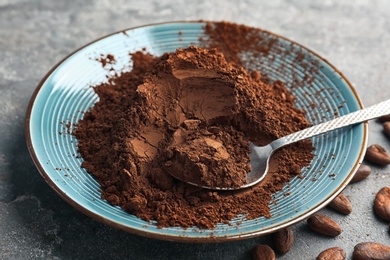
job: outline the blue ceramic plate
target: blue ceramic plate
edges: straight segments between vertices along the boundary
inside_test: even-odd
[[[310,167],[303,169],[303,179],[294,178],[282,191],[275,194],[274,199],[277,203],[271,205],[271,218],[260,218],[246,221],[245,216],[238,216],[232,221],[233,225],[221,224],[212,230],[201,230],[196,227],[185,229],[179,227],[159,228],[152,222],[148,223],[109,204],[100,198],[98,183],[81,167],[82,159],[77,157],[76,139],[69,133],[74,125],[82,118],[83,112],[91,108],[98,99],[91,86],[107,81],[109,70],[96,60],[107,54],[115,55],[116,62],[113,69],[118,72],[131,70],[130,52],[145,49],[152,54],[158,55],[192,45],[201,45],[199,37],[208,38],[204,34],[204,22],[177,22],[151,25],[127,30],[110,35],[85,46],[70,55],[53,68],[41,82],[34,93],[28,108],[26,120],[26,136],[29,149],[36,166],[49,185],[62,197],[73,206],[89,216],[114,227],[140,235],[161,239],[191,242],[229,241],[267,234],[300,221],[322,208],[341,192],[353,176],[362,161],[367,141],[367,124],[362,124],[333,132],[313,139],[316,155]],[[254,68],[273,79],[280,79],[286,83],[296,97],[296,105],[306,111],[308,120],[314,124],[363,108],[360,99],[348,80],[329,63],[311,51],[296,43],[263,30],[260,39],[275,42],[267,55],[259,56],[247,63],[247,67]],[[291,87],[298,81],[302,81],[301,87]],[[307,76],[307,70],[312,67],[315,72]],[[308,77],[312,77],[309,84],[303,84]],[[251,50],[241,56],[251,56]],[[237,228],[235,223],[242,222]]]

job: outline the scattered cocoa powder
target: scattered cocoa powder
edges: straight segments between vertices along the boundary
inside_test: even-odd
[[[320,66],[318,60],[308,57],[299,47],[292,45],[280,44],[280,37],[262,29],[249,27],[244,25],[239,25],[226,22],[208,22],[205,28],[205,32],[207,36],[201,39],[202,44],[209,48],[216,48],[224,54],[227,60],[239,65],[243,66],[249,71],[255,70],[260,67],[269,66],[279,75],[283,75],[287,78],[293,79],[287,83],[290,89],[308,87],[312,85],[314,80],[318,80],[319,70]],[[293,59],[296,64],[303,69],[298,74],[294,66],[289,67],[274,61],[277,60],[276,54],[282,57],[287,57]],[[263,81],[272,81],[264,71],[262,74]],[[318,105],[313,103],[308,106],[314,108]],[[338,111],[334,110],[334,115],[338,116]],[[330,111],[332,108],[324,108]],[[262,57],[269,57],[263,60]]]
[[[110,54],[106,55],[101,54],[99,59],[98,57],[96,60],[100,62],[101,62],[102,66],[103,67],[104,67],[108,64],[115,64],[116,61],[114,55]]]
[[[249,142],[261,145],[290,133],[309,126],[303,111],[294,107],[294,99],[281,81],[269,83],[256,71],[246,72],[237,56],[238,50],[222,47],[218,49],[190,47],[156,57],[140,52],[132,53],[133,67],[132,72],[124,72],[111,78],[108,82],[93,87],[100,100],[86,113],[73,132],[78,141],[78,149],[84,161],[82,165],[101,185],[102,198],[147,221],[156,220],[159,227],[176,226],[187,227],[214,228],[217,223],[227,223],[239,214],[245,214],[248,219],[264,216],[270,217],[269,204],[272,194],[282,189],[283,185],[293,177],[300,174],[300,169],[309,164],[313,158],[311,142],[307,140],[282,149],[276,153],[272,161],[269,177],[257,186],[246,190],[217,192],[198,188],[175,179],[168,173],[189,174],[186,178],[193,178],[213,186],[225,185],[238,186],[245,182],[245,174],[250,171],[249,158]],[[230,29],[237,28],[249,35],[250,28],[226,23]],[[224,34],[235,34],[234,30],[226,30]],[[210,28],[206,28],[206,32],[211,33]],[[268,47],[263,45],[265,53]],[[222,37],[221,41],[230,40]]]

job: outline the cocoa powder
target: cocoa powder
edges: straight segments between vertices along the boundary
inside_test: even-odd
[[[258,185],[247,190],[218,192],[198,188],[175,179],[168,173],[173,172],[191,173],[190,177],[216,187],[220,184],[235,186],[241,185],[245,179],[245,174],[250,171],[248,142],[260,145],[309,126],[303,111],[294,107],[294,99],[281,81],[271,83],[255,71],[248,72],[243,68],[238,56],[238,50],[221,47],[217,49],[191,47],[158,57],[140,52],[132,53],[133,70],[110,78],[109,82],[93,87],[100,100],[84,116],[73,132],[78,141],[78,149],[84,161],[82,165],[101,185],[102,198],[116,206],[147,221],[155,220],[160,227],[174,226],[208,228],[214,228],[217,223],[227,223],[239,214],[245,214],[248,220],[262,216],[271,217],[268,205],[273,193],[282,189],[283,185],[293,177],[300,174],[301,168],[308,165],[313,158],[311,141],[304,141],[284,148],[277,152],[271,162],[270,175]],[[230,38],[234,32],[233,28],[245,29],[249,32],[250,28],[229,24],[224,24],[232,30],[225,30]],[[212,30],[206,27],[206,32],[212,35]],[[210,43],[218,42],[214,38]],[[269,46],[263,46],[265,52]]]

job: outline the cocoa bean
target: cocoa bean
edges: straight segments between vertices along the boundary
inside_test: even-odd
[[[390,121],[386,122],[383,124],[384,131],[386,135],[387,134],[390,138]]]
[[[378,118],[379,121],[382,122],[390,121],[390,113],[389,115],[385,115]]]
[[[390,156],[384,148],[378,144],[374,144],[367,148],[365,159],[366,159],[374,163],[381,165],[386,165],[390,164]]]
[[[276,258],[276,257],[275,253],[272,248],[267,245],[259,244],[253,249],[252,254],[252,259],[255,260],[275,260]]]
[[[341,227],[334,220],[327,216],[320,214],[314,214],[307,220],[308,226],[314,231],[323,235],[330,236],[334,237],[339,235],[342,231]]]
[[[341,193],[327,205],[338,212],[343,213],[341,214],[347,215],[351,213],[352,211],[352,206],[350,200],[342,193]]]
[[[377,215],[382,219],[388,221],[390,221],[390,187],[382,187],[384,188],[380,189],[375,198],[374,203],[374,210]]]
[[[389,222],[388,229],[389,234],[390,232],[390,224]]]
[[[390,247],[388,246],[373,242],[364,242],[357,244],[354,248],[353,255],[353,259],[356,260],[369,260],[373,259],[378,260],[386,260],[390,259]]]
[[[318,255],[317,260],[345,260],[346,258],[346,251],[339,247],[331,247],[333,248],[329,248],[323,251]]]
[[[370,167],[368,165],[362,164],[361,164],[354,176],[351,180],[350,183],[355,183],[361,181],[365,179],[370,175],[372,171]]]
[[[274,233],[273,237],[273,241],[274,247],[277,252],[281,254],[284,254],[288,252],[292,247],[294,243],[294,233],[291,227],[287,227]]]

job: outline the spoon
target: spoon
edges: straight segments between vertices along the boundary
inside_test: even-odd
[[[280,148],[293,143],[321,134],[344,127],[360,123],[386,115],[390,114],[390,99],[380,103],[348,114],[331,120],[299,131],[288,135],[273,141],[265,146],[256,146],[252,144],[250,146],[251,151],[250,155],[250,159],[252,167],[252,171],[246,174],[246,182],[244,185],[236,187],[210,187],[200,183],[189,182],[181,178],[181,181],[200,187],[213,190],[237,190],[247,188],[257,184],[264,179],[268,172],[269,164],[270,159],[274,152]]]

